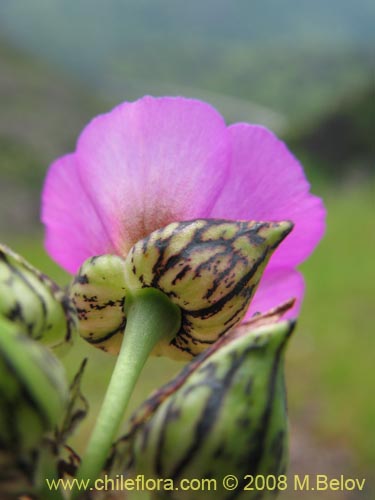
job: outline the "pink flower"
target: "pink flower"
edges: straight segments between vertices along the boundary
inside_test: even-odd
[[[304,288],[303,279],[295,267],[308,257],[324,233],[325,210],[321,200],[309,193],[309,184],[299,163],[277,137],[264,127],[242,123],[227,126],[219,113],[209,105],[196,100],[176,97],[155,98],[145,97],[133,103],[123,103],[108,113],[97,117],[89,123],[80,135],[75,152],[59,158],[50,166],[43,192],[42,219],[47,228],[46,247],[51,256],[69,272],[76,273],[81,264],[90,256],[111,253],[125,256],[134,243],[153,231],[172,222],[200,218],[217,218],[268,221],[292,220],[295,226],[292,232],[274,253],[263,276],[247,315],[267,310],[292,297],[297,297],[297,303],[288,316],[295,316],[300,306]]]

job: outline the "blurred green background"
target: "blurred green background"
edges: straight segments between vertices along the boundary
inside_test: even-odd
[[[54,157],[72,150],[78,133],[91,117],[126,99],[134,99],[146,93],[156,95],[184,95],[201,98],[214,104],[225,116],[228,122],[245,121],[267,125],[284,138],[305,166],[314,192],[324,198],[328,211],[327,235],[312,257],[302,267],[308,287],[298,329],[286,357],[291,429],[291,473],[344,475],[368,479],[365,492],[319,493],[319,499],[373,499],[375,494],[375,261],[375,61],[375,4],[369,0],[283,0],[192,1],[187,3],[170,0],[64,0],[1,0],[0,13],[0,238],[63,284],[70,278],[47,257],[43,249],[43,230],[39,221],[39,197],[46,169]],[[83,354],[90,358],[85,386],[94,416],[115,359],[78,342],[79,348],[64,358],[71,373],[76,369]],[[149,361],[135,394],[133,408],[154,388],[180,369],[179,364],[159,359]],[[87,423],[76,438],[76,448],[83,448],[91,422]],[[285,498],[316,498],[315,494],[288,492]]]

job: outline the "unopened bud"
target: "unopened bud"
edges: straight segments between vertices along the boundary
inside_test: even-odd
[[[257,287],[264,269],[274,250],[293,228],[292,222],[238,222],[210,219],[173,223],[153,233],[133,246],[125,261],[125,282],[130,292],[140,288],[151,287],[158,289],[168,296],[171,301],[180,307],[182,315],[181,329],[171,343],[159,343],[154,351],[156,355],[166,355],[178,359],[189,359],[204,350],[226,332],[238,324],[244,316]]]
[[[0,245],[0,317],[8,319],[15,324],[30,337],[50,345],[56,345],[70,340],[73,331],[76,327],[76,321],[74,307],[68,296],[55,282],[35,268],[24,259],[3,245]]]
[[[260,316],[228,333],[203,353],[188,364],[177,377],[152,395],[131,418],[127,434],[116,443],[108,468],[112,474],[126,471],[130,475],[142,474],[146,477],[169,478],[176,484],[182,479],[215,479],[216,483],[215,495],[219,498],[232,498],[223,487],[223,481],[226,476],[233,475],[238,479],[238,484],[232,492],[233,498],[257,499],[273,498],[278,488],[276,483],[273,491],[244,490],[249,476],[278,477],[286,473],[287,461],[287,420],[284,381],[284,353],[286,344],[294,327],[294,321],[279,321],[280,316],[286,309],[282,307],[275,309],[272,313]],[[201,499],[202,491],[175,491],[169,492],[171,499]]]
[[[81,267],[71,286],[70,294],[77,311],[79,323],[79,333],[83,338],[96,347],[116,355],[120,348],[126,323],[126,319],[124,310],[126,290],[124,272],[124,260],[115,255],[103,255],[88,259]]]
[[[289,233],[293,226],[291,222],[237,222],[212,219],[173,223],[154,232],[133,246],[125,260],[115,255],[104,255],[88,259],[82,266],[71,287],[71,296],[77,310],[79,321],[79,331],[82,337],[95,346],[115,354],[119,352],[126,321],[126,301],[143,288],[155,288],[181,309],[181,326],[173,340],[161,340],[153,351],[154,355],[167,355],[176,359],[190,359],[204,350],[241,321],[247,310],[268,260],[277,246]]]

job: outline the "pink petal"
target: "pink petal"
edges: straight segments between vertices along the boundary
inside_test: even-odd
[[[272,133],[263,127],[244,124],[231,125],[228,130],[232,146],[232,158],[231,173],[223,191],[211,213],[211,217],[222,217],[236,219],[276,221],[291,220],[295,225],[294,229],[275,252],[269,265],[275,267],[293,267],[307,258],[322,237],[325,227],[325,210],[321,200],[309,193],[309,184],[299,163],[282,142]]]
[[[90,199],[95,201],[95,208],[119,254],[125,254],[134,243],[153,231],[174,221],[192,219],[208,215],[226,179],[228,167],[228,136],[223,118],[210,106],[202,102],[183,98],[156,98],[146,97],[133,103],[124,103],[109,113],[97,117],[84,130],[78,142],[77,159],[80,177]]]
[[[298,271],[289,269],[275,269],[266,268],[254,297],[251,303],[248,311],[245,317],[245,320],[258,312],[265,312],[292,298],[297,298],[296,302],[292,309],[285,314],[284,318],[294,318],[298,316],[302,301],[304,292],[304,281],[302,276]]]
[[[72,273],[76,273],[81,264],[90,256],[113,252],[114,249],[106,230],[86,193],[83,188],[76,169],[75,156],[71,154],[60,158],[53,163],[48,172],[44,187],[42,198],[42,220],[46,226],[47,232],[45,244],[48,252],[63,268]]]

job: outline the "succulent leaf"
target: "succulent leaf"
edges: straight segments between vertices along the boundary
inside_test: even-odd
[[[83,394],[81,388],[83,377],[87,363],[87,357],[82,362],[79,369],[75,375],[72,382],[69,387],[69,396],[63,415],[62,421],[56,430],[55,435],[55,448],[62,444],[64,445],[76,428],[86,416],[89,409],[89,405],[87,400]]]
[[[38,444],[45,433],[56,425],[63,411],[67,398],[67,388],[64,371],[62,366],[49,350],[20,332],[18,327],[0,316],[0,450],[16,451],[29,450]]]

